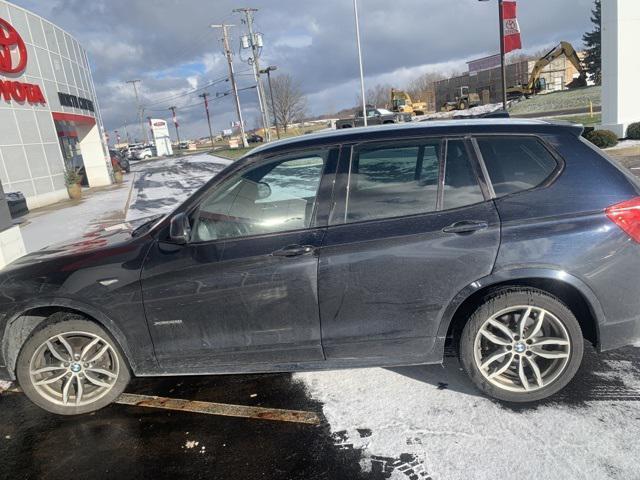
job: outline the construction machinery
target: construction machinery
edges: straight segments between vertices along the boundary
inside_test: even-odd
[[[391,111],[398,113],[408,113],[412,115],[424,115],[427,111],[427,106],[426,102],[420,101],[413,101],[408,93],[404,91],[391,88]]]
[[[454,101],[445,102],[441,107],[441,111],[446,112],[456,110],[464,110],[481,105],[481,100],[478,93],[471,93],[468,86],[463,86],[459,88]]]
[[[541,76],[545,67],[546,67],[556,59],[564,55],[578,71],[579,76],[565,86],[569,89],[583,87],[587,85],[587,76],[581,61],[572,45],[568,42],[563,41],[537,60],[531,72],[528,84],[509,88],[507,90],[507,97],[512,98],[523,96],[528,97],[542,90],[543,86],[541,81]]]

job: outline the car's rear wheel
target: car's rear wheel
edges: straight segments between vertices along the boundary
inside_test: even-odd
[[[130,379],[130,375],[126,361],[118,345],[105,330],[98,325],[74,314],[57,314],[54,322],[35,332],[25,343],[18,357],[16,372],[19,384],[26,395],[33,403],[50,412],[65,415],[72,415],[90,412],[100,409],[112,402],[123,392]]]
[[[515,287],[500,290],[486,297],[464,327],[460,340],[460,358],[465,370],[478,388],[490,396],[503,401],[514,402],[529,402],[544,399],[564,388],[579,368],[583,353],[583,338],[579,323],[567,306],[554,296],[537,289]]]

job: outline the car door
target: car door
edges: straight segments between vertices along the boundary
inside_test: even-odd
[[[323,346],[327,360],[384,358],[388,361],[424,362],[433,348],[443,310],[459,291],[474,281],[490,273],[497,254],[500,236],[499,218],[484,182],[479,181],[481,170],[468,141],[461,138],[439,139],[435,138],[354,145],[350,154],[346,152],[341,156],[336,188],[343,196],[331,213],[330,224],[321,249],[319,269],[319,293]]]
[[[337,150],[324,150],[297,152],[274,158],[265,159],[239,171],[208,192],[189,215],[192,230],[191,241],[185,245],[175,245],[161,239],[150,251],[141,277],[146,315],[159,363],[170,371],[198,371],[229,365],[284,363],[323,360],[317,297],[317,250],[326,230],[317,220],[326,196],[322,187],[337,165]]]

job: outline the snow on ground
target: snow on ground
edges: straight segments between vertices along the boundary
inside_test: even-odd
[[[591,103],[595,106],[601,105],[601,86],[594,86],[535,95],[528,99],[523,100],[512,106],[509,110],[510,114],[529,114],[581,108],[588,109]]]
[[[608,151],[617,150],[621,149],[632,148],[634,147],[638,149],[638,150],[640,154],[640,140],[622,140],[614,147],[612,147],[605,150]]]
[[[134,191],[127,216],[127,221],[160,213],[168,213],[176,207],[192,193],[233,161],[206,154],[195,154],[189,156],[136,163],[132,164],[132,171],[136,173]]]
[[[502,109],[502,104],[496,104],[491,104],[483,105],[464,110],[455,110],[448,112],[438,112],[425,115],[415,116],[412,121],[433,120],[442,120],[456,118],[460,118],[473,117],[493,112]]]
[[[81,237],[87,231],[99,228],[104,223],[111,223],[123,220],[126,207],[131,191],[133,174],[126,174],[123,184],[91,189],[83,189],[83,198],[78,201],[67,201],[35,210],[24,217],[24,221],[20,227],[27,252],[33,252],[53,243],[57,243]]]
[[[510,408],[479,395],[461,371],[456,359],[447,359],[446,366],[420,366],[386,369],[382,368],[294,374],[294,378],[304,383],[313,397],[324,404],[323,410],[338,446],[363,450],[362,468],[375,471],[384,465],[414,461],[413,471],[436,480],[517,478],[524,479],[574,479],[597,478],[640,479],[639,459],[640,453],[640,351],[631,347],[624,350],[630,354],[615,354],[601,361],[592,353],[584,370],[565,394],[561,393],[554,401],[534,407]],[[405,479],[410,477],[396,468],[390,478]]]

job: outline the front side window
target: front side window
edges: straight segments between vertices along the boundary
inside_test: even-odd
[[[351,222],[410,215],[435,211],[437,206],[439,169],[440,158],[442,153],[441,141],[437,141],[420,145],[367,147],[355,150],[352,161],[346,212],[346,221]]]
[[[304,156],[275,161],[252,168],[236,175],[217,187],[203,202],[193,218],[193,241],[200,242],[310,228],[318,189],[324,168],[326,155],[322,153],[311,153]]]
[[[477,138],[477,141],[492,184],[497,197],[533,188],[544,182],[556,169],[558,165],[556,161],[540,140],[534,137],[524,137],[510,136],[506,137]]]

